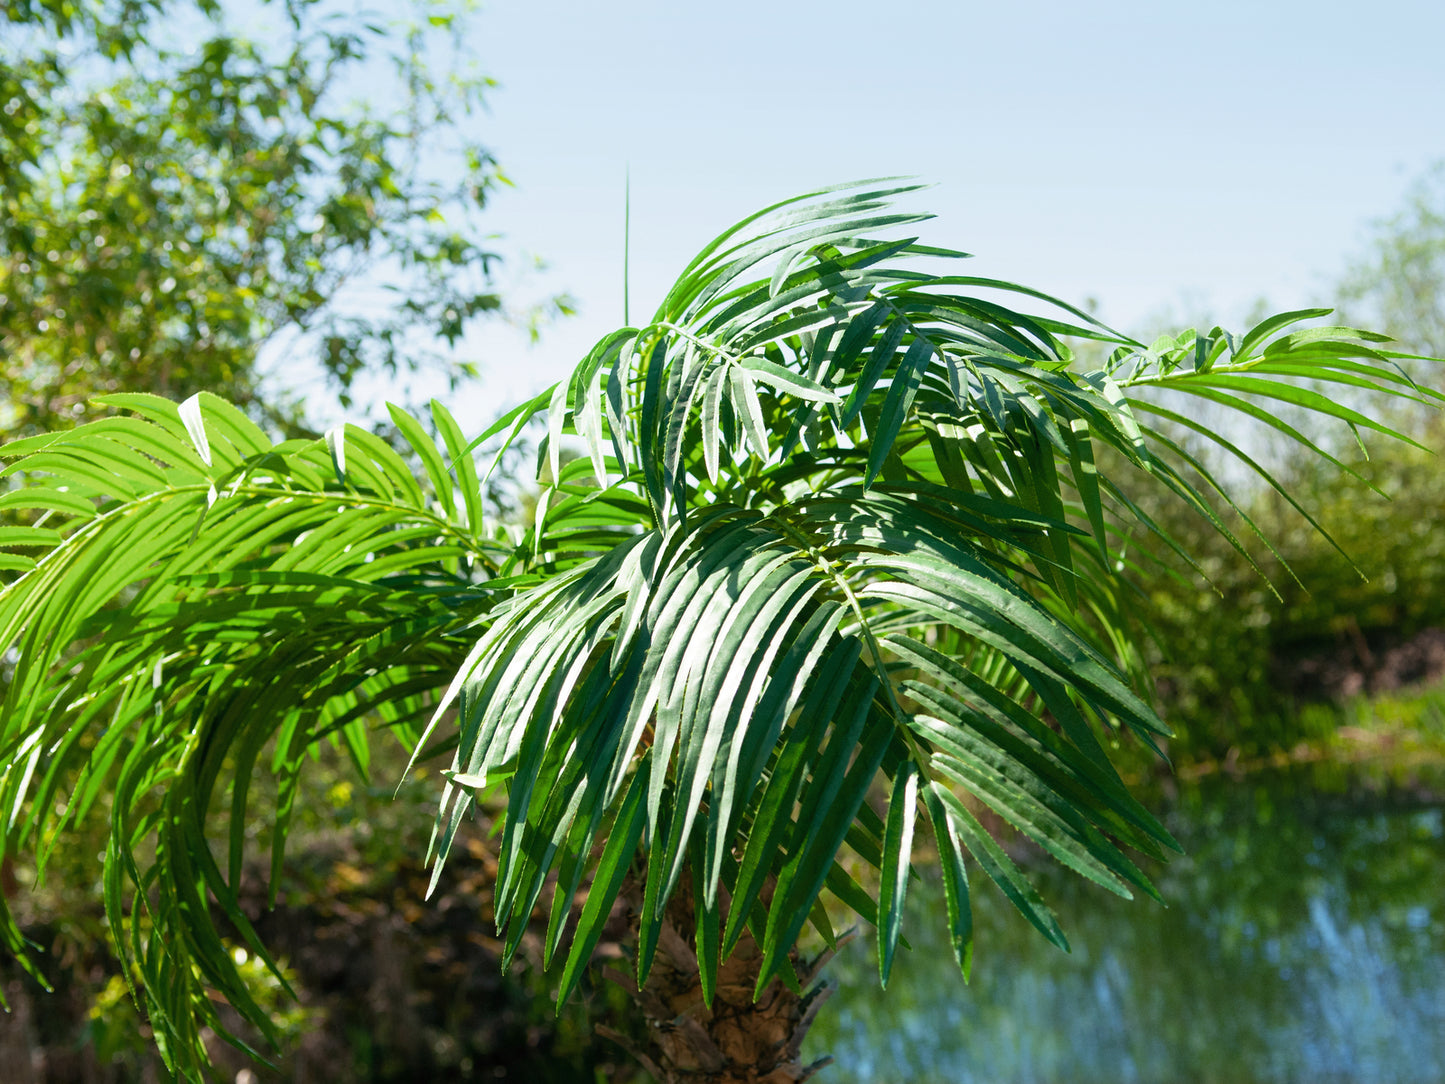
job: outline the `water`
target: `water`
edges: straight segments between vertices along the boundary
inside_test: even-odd
[[[837,1084],[873,1082],[1228,1084],[1437,1084],[1445,1079],[1445,804],[1424,796],[1337,793],[1325,796],[1296,779],[1220,783],[1182,799],[1170,814],[1170,826],[1187,850],[1156,877],[1169,908],[1141,898],[1128,903],[1042,865],[1034,871],[1042,892],[1055,907],[1074,948],[1069,956],[1050,946],[1016,915],[981,874],[971,878],[977,923],[973,982],[963,985],[945,936],[941,894],[928,875],[912,888],[904,932],[914,951],[900,954],[887,992],[879,994],[872,943],[850,945],[833,967],[841,988],[821,1014],[804,1053],[837,1057],[823,1078]]]

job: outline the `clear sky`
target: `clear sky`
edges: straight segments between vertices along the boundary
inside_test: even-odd
[[[516,300],[565,289],[578,299],[581,314],[552,328],[535,347],[502,327],[478,333],[466,345],[485,370],[484,384],[457,403],[471,428],[568,371],[595,339],[622,321],[623,183],[630,167],[632,199],[632,316],[645,319],[694,250],[725,226],[767,202],[830,182],[909,173],[935,184],[914,205],[937,213],[923,237],[975,253],[973,272],[1015,279],[1074,300],[1096,298],[1106,321],[1134,329],[1169,309],[1236,321],[1262,296],[1279,309],[1317,301],[1364,238],[1370,220],[1394,211],[1410,181],[1445,153],[1445,2],[1190,2],[1020,3],[745,0],[717,4],[565,0],[491,0],[476,20],[475,57],[500,82],[479,130],[517,186],[496,198],[491,220],[514,256],[506,279]],[[549,268],[520,277],[526,255],[544,258]]]

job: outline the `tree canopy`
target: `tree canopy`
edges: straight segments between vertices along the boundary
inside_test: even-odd
[[[474,370],[448,353],[472,321],[502,306],[489,274],[496,258],[480,217],[490,193],[505,177],[462,117],[473,116],[489,83],[459,53],[465,9],[418,0],[369,17],[334,5],[273,0],[249,10],[204,0],[48,0],[7,4],[0,53],[0,292],[0,429],[20,434],[48,431],[86,416],[92,396],[146,388],[178,399],[208,389],[286,426],[303,421],[304,412],[281,385],[259,400],[257,353],[306,364],[350,407],[356,380],[366,370],[395,375],[431,366],[454,382]]]
[[[1434,357],[1445,356],[1445,161],[1437,164],[1412,186],[1401,210],[1375,224],[1366,253],[1355,261],[1340,286],[1341,299],[1348,313],[1358,312],[1395,336],[1406,348]]]
[[[102,405],[129,413],[0,447],[21,484],[2,503],[50,515],[2,536],[14,578],[0,597],[0,644],[14,668],[0,715],[0,806],[11,811],[4,849],[44,856],[105,793],[111,798],[104,896],[119,950],[177,1070],[199,1076],[217,990],[264,1035],[269,1023],[240,982],[222,930],[268,960],[236,898],[252,812],[266,819],[276,883],[295,789],[311,746],[335,742],[365,768],[371,736],[387,730],[427,761],[449,756],[432,852],[440,878],[456,825],[483,795],[504,800],[494,917],[510,956],[540,907],[562,1000],[575,990],[619,899],[630,909],[635,948],[630,979],[644,1001],[659,957],[690,960],[698,988],[692,1030],[659,1023],[652,1063],[672,1073],[680,1035],[719,1081],[736,1068],[710,1008],[815,978],[796,953],[807,925],[831,945],[842,915],[875,928],[879,979],[886,983],[899,945],[915,847],[933,840],[951,945],[965,974],[973,951],[969,873],[982,871],[1047,939],[1065,947],[1065,934],[1010,852],[1019,839],[1114,893],[1157,895],[1140,860],[1165,858],[1175,843],[1110,765],[1109,749],[1166,735],[1137,662],[1136,581],[1154,548],[1190,555],[1130,494],[1143,485],[1172,494],[1247,557],[1225,487],[1160,422],[1195,430],[1293,497],[1243,450],[1191,418],[1190,402],[1220,403],[1328,456],[1270,408],[1287,402],[1348,430],[1409,439],[1326,392],[1345,387],[1423,403],[1439,399],[1402,373],[1384,335],[1312,322],[1323,310],[1278,314],[1242,334],[1191,330],[1144,346],[1037,290],[959,271],[960,253],[919,244],[912,227],[927,217],[892,207],[917,186],[879,181],[786,200],[724,232],[690,263],[648,323],[607,335],[567,378],[469,441],[441,403],[431,409],[440,444],[405,410],[391,416],[413,460],[356,426],[277,444],[227,402],[204,391],[179,405],[151,395],[108,395]],[[492,465],[534,417],[546,425],[537,460],[543,488],[529,524],[500,522],[482,499]],[[796,1080],[801,1009],[756,1075]],[[1101,340],[1113,349],[1100,368],[1077,366],[1068,339]],[[263,771],[277,777],[277,806],[250,811],[251,783]],[[13,922],[0,926],[13,952],[25,951]]]

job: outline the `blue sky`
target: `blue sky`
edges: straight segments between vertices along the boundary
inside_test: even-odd
[[[595,338],[621,322],[623,182],[632,171],[632,317],[646,316],[693,252],[721,228],[767,202],[817,186],[869,176],[911,174],[934,184],[914,205],[938,213],[923,236],[976,254],[975,273],[1012,278],[1075,300],[1096,298],[1104,318],[1125,329],[1204,312],[1236,324],[1260,296],[1279,309],[1317,301],[1364,238],[1369,221],[1395,210],[1411,180],[1445,152],[1445,3],[1370,3],[976,3],[736,2],[725,4],[493,0],[476,18],[474,56],[501,84],[475,125],[517,185],[496,199],[491,220],[513,258],[506,282],[516,300],[567,289],[582,309],[530,347],[520,334],[495,326],[473,336],[466,347],[484,366],[485,381],[456,405],[476,424],[567,372]],[[547,260],[547,271],[521,273],[533,256]]]

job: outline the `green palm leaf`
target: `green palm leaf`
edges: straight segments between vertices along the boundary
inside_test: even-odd
[[[306,750],[320,740],[339,744],[365,771],[368,731],[376,720],[415,736],[431,692],[453,674],[469,645],[460,634],[488,611],[495,597],[481,582],[501,554],[424,498],[409,469],[388,445],[350,427],[331,444],[345,456],[346,482],[337,478],[325,443],[274,445],[230,406],[206,395],[181,407],[150,397],[115,397],[147,419],[114,418],[53,438],[12,464],[28,474],[10,503],[49,510],[48,553],[0,594],[0,629],[18,650],[3,709],[3,798],[9,819],[5,848],[38,848],[41,857],[106,789],[114,797],[105,875],[107,909],[128,974],[140,978],[153,1019],[169,1031],[177,1069],[195,1071],[200,1024],[218,1026],[204,989],[218,988],[266,1033],[266,1015],[250,1001],[215,930],[204,919],[210,898],[265,958],[234,898],[242,867],[249,782],[267,748],[280,793],[274,821],[273,879],[281,861],[289,813]],[[228,782],[226,869],[211,862],[205,840]],[[6,940],[18,955],[25,947],[8,920]]]
[[[1183,553],[1129,495],[1144,483],[1174,493],[1243,550],[1202,486],[1230,497],[1187,446],[1146,419],[1183,424],[1280,485],[1236,443],[1161,399],[1188,395],[1268,421],[1281,401],[1343,426],[1408,439],[1364,411],[1359,395],[1438,401],[1403,375],[1378,335],[1297,325],[1321,312],[1286,313],[1241,336],[1191,332],[1144,347],[1043,293],[997,280],[916,271],[910,257],[961,258],[891,234],[924,218],[888,208],[916,186],[881,181],[787,200],[724,233],[691,263],[648,325],[610,334],[562,381],[470,441],[440,403],[432,411],[440,447],[420,422],[392,409],[401,448],[349,426],[317,442],[272,443],[235,409],[205,394],[179,407],[148,396],[111,397],[121,416],[0,449],[20,483],[0,500],[29,518],[0,532],[0,644],[13,664],[0,722],[5,851],[46,853],[106,790],[114,796],[104,884],[116,941],[177,1070],[198,1077],[205,1062],[198,1029],[219,1026],[206,990],[217,989],[266,1034],[209,917],[216,906],[265,958],[237,905],[251,777],[268,767],[278,779],[273,879],[307,749],[333,741],[365,772],[371,732],[383,726],[418,754],[451,750],[433,844],[436,878],[479,791],[500,785],[507,795],[494,908],[509,960],[552,885],[545,954],[562,959],[560,998],[573,991],[620,893],[638,886],[637,981],[647,981],[668,900],[684,884],[694,899],[701,988],[710,999],[721,962],[750,934],[762,951],[758,984],[792,979],[790,953],[809,918],[832,939],[825,899],[878,928],[880,977],[886,982],[898,945],[919,812],[938,843],[951,938],[965,974],[972,958],[968,870],[975,863],[1047,938],[1066,946],[1062,930],[994,832],[1005,824],[1066,866],[1122,895],[1156,892],[1130,852],[1160,859],[1175,845],[1110,766],[1103,737],[1149,742],[1168,731],[1148,703],[1127,605],[1139,536]],[[546,417],[537,475],[547,480],[531,524],[498,524],[482,497],[493,469],[530,420]],[[1066,345],[1071,336],[1117,347],[1103,368],[1081,371]],[[1327,444],[1280,419],[1273,428],[1316,452]],[[480,472],[472,453],[492,439],[502,448]],[[0,929],[17,955],[26,948],[7,912]],[[219,823],[228,835],[222,862],[206,842]]]

